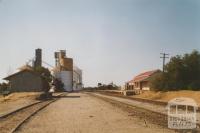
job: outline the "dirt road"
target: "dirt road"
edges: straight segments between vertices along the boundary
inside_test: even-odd
[[[109,103],[83,93],[72,93],[67,96],[52,104],[40,112],[21,127],[18,132],[23,133],[64,133],[134,133],[170,133],[175,131],[169,130],[150,123],[146,124],[143,120],[138,117],[132,117],[128,112],[124,111],[119,108],[114,106]]]

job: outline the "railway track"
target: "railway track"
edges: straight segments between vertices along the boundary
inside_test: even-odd
[[[163,113],[161,113],[154,111],[146,109],[142,107],[136,106],[129,104],[126,103],[121,101],[115,100],[111,98],[103,97],[99,95],[96,95],[90,92],[87,92],[85,93],[91,96],[95,97],[104,101],[108,102],[114,106],[121,108],[121,109],[126,111],[130,113],[130,115],[128,116],[134,117],[138,117],[143,120],[145,124],[147,127],[151,125],[151,124],[155,124],[160,126],[164,128],[168,128],[168,115]],[[180,133],[187,133],[185,132],[192,133],[199,133],[200,131],[200,125],[198,122],[197,125],[197,129],[191,130],[174,130],[175,132]],[[104,93],[105,94],[99,93],[103,95],[118,97],[120,98],[124,98],[115,95],[109,94],[108,95]],[[127,99],[126,97],[125,99]],[[133,98],[132,100],[134,100]]]
[[[5,116],[1,118],[0,119],[0,132],[3,133],[13,133],[17,131],[21,126],[33,116],[38,113],[38,112],[59,99],[59,95],[58,97],[51,100],[44,101],[36,103],[35,104],[29,105],[18,110]]]
[[[167,127],[167,116],[161,113],[154,112],[149,110],[147,110],[143,108],[138,107],[128,104],[127,104],[123,102],[117,101],[113,99],[96,95],[92,93],[85,93],[93,97],[95,97],[104,101],[108,102],[114,106],[121,108],[121,109],[126,111],[130,113],[130,116],[137,117],[139,117],[141,120],[142,118],[148,127],[148,122],[149,122],[159,125],[163,127]]]
[[[133,97],[129,96],[125,96],[121,94],[117,91],[111,92],[113,91],[97,91],[97,93],[110,96],[120,97],[121,98],[133,100],[141,102],[149,103],[163,106],[167,106],[168,103],[163,101],[159,101],[147,99]],[[200,113],[200,107],[198,107],[197,111],[199,111]]]

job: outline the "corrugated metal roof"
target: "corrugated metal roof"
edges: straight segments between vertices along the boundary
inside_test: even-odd
[[[20,71],[25,70],[33,70],[33,68],[29,65],[23,65],[25,66],[20,66],[22,67],[18,68]]]
[[[20,71],[8,76],[9,77],[5,77],[4,80],[9,80],[10,78],[20,74],[24,72],[29,72],[35,75],[40,76],[40,75],[36,73],[32,70],[25,69],[21,71]]]
[[[148,71],[140,74],[135,77],[133,77],[135,78],[127,83],[129,83],[138,82],[147,80],[149,77],[158,72],[160,71],[158,70],[151,70],[153,71]]]

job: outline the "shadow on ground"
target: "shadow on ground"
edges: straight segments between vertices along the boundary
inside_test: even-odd
[[[80,98],[80,96],[54,96],[54,98]]]

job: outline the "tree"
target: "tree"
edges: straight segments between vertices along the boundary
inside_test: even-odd
[[[52,77],[51,73],[48,68],[40,67],[36,67],[34,71],[42,76],[47,82],[51,82],[52,81]]]
[[[5,83],[1,83],[3,84],[0,84],[0,93],[2,93],[4,97],[8,95],[10,93],[8,89],[9,88],[9,84]]]
[[[192,53],[183,55],[183,56],[178,55],[174,57],[171,58],[169,63],[166,66],[166,72],[165,72],[154,77],[150,82],[151,86],[157,90],[180,90],[184,89],[193,90],[200,90],[200,54],[198,51],[194,50]]]
[[[6,83],[2,83],[1,85],[0,83],[0,87],[2,91],[6,91],[8,88],[8,84]]]
[[[183,59],[185,63],[185,68],[187,71],[185,73],[185,80],[186,78],[185,82],[188,84],[187,88],[190,89],[194,89],[194,90],[198,89],[196,90],[200,89],[200,53],[198,51],[194,51],[190,54],[185,54],[185,57],[184,55]]]
[[[98,87],[101,87],[102,85],[102,83],[98,83]]]
[[[52,80],[53,77],[52,76],[48,68],[41,67],[37,67],[33,70],[38,74],[41,75],[42,79],[43,79],[44,91],[47,93],[49,91],[50,87],[49,85]]]
[[[62,81],[59,79],[55,78],[53,81],[53,85],[54,85],[56,90],[54,91],[61,92],[66,91],[64,89],[64,85]]]
[[[165,84],[166,80],[163,78],[166,77],[162,75],[165,73],[159,72],[161,73],[156,73],[150,80],[150,88],[151,88],[156,91],[161,90],[161,91],[165,91]]]

